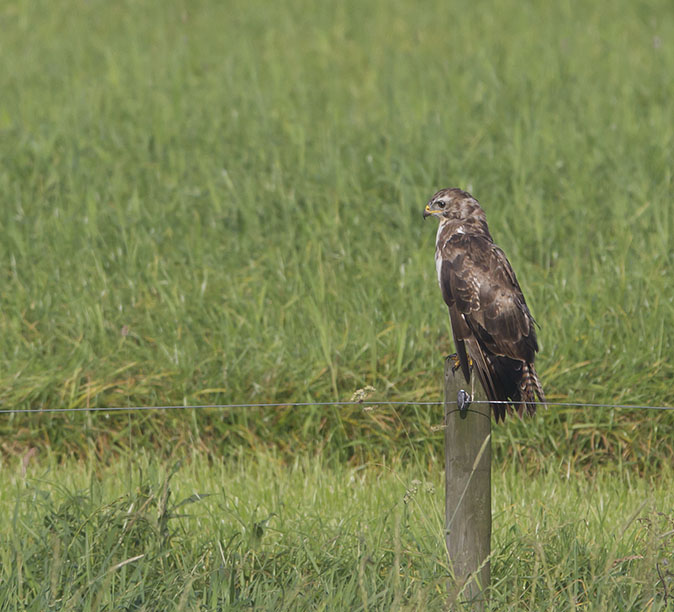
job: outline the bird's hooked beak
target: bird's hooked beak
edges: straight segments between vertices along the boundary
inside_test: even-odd
[[[423,218],[424,220],[429,216],[433,215],[436,211],[431,210],[429,204],[427,204],[423,212]]]

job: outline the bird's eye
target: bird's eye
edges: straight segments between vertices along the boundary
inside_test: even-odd
[[[438,207],[440,208],[444,208],[446,204],[446,202],[444,201],[439,201],[438,203]]]

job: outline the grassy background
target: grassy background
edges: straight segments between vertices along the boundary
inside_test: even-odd
[[[667,1],[611,3],[455,2],[351,1],[336,3],[242,1],[49,2],[7,0],[0,8],[0,401],[2,409],[350,399],[354,390],[372,384],[378,399],[419,401],[440,399],[442,356],[452,350],[446,311],[436,285],[433,258],[435,226],[421,221],[422,204],[439,187],[458,186],[471,190],[486,209],[493,235],[512,261],[541,331],[540,373],[550,400],[674,405],[674,214],[671,160],[674,126],[674,11]],[[169,462],[198,453],[199,481],[211,489],[221,457],[278,455],[281,485],[300,495],[291,458],[299,452],[321,457],[323,483],[369,462],[392,461],[402,481],[437,479],[440,410],[412,405],[396,409],[301,409],[0,417],[3,468],[37,452],[41,467],[66,462],[47,487],[50,497],[23,522],[38,525],[30,537],[47,546],[70,546],[68,538],[45,536],[46,522],[84,485],[66,482],[69,471],[117,470],[144,448]],[[526,513],[495,528],[519,528],[517,537],[496,539],[496,600],[541,609],[535,587],[516,586],[517,560],[553,596],[572,602],[571,586],[587,579],[588,559],[600,558],[602,577],[591,601],[647,605],[659,582],[653,565],[625,565],[628,587],[614,588],[610,560],[634,549],[629,530],[610,547],[598,526],[588,527],[586,548],[571,557],[573,501],[589,495],[581,484],[575,498],[546,481],[548,471],[596,480],[619,508],[634,508],[632,497],[647,493],[649,508],[660,508],[672,480],[674,418],[670,412],[552,409],[523,424],[514,420],[494,431],[494,463],[526,480],[503,481],[503,496],[531,490],[533,499],[550,499],[550,541],[533,528]],[[343,550],[338,554],[347,601],[385,608],[408,592],[432,605],[438,573],[437,533],[427,527],[428,557],[415,580],[378,572],[392,565],[382,548]],[[82,494],[91,519],[73,525],[103,525],[123,511],[112,500],[142,495],[128,482]],[[75,581],[79,590],[122,559],[114,549],[120,530],[105,531],[111,555]],[[288,556],[303,577],[320,575],[295,539]],[[35,569],[22,594],[34,593],[36,610],[50,599],[39,589],[44,576]],[[270,590],[254,569],[251,559],[234,547],[254,589]],[[185,538],[181,573],[197,566],[197,544]],[[3,502],[20,508],[28,492],[6,485]],[[239,484],[250,489],[251,503],[265,488],[243,472]],[[569,582],[556,578],[549,558],[554,548]],[[93,606],[98,587],[68,592]],[[5,539],[27,527],[6,520],[1,530]],[[361,562],[372,583],[364,588],[353,573]],[[0,588],[22,582],[15,563]],[[116,579],[105,579],[104,599],[120,592]],[[182,599],[168,588],[160,600],[180,608]],[[380,472],[382,491],[395,496],[393,481]],[[212,548],[233,530],[231,523],[209,541]],[[354,516],[369,503],[365,494],[354,501]],[[146,484],[160,497],[161,476]],[[84,467],[70,458],[89,458],[98,468]],[[141,564],[153,584],[156,566]],[[63,566],[47,567],[61,581]]]
[[[355,389],[371,383],[385,399],[438,399],[440,357],[451,350],[446,312],[434,281],[433,252],[434,228],[421,222],[420,207],[436,188],[455,184],[472,190],[486,207],[494,235],[512,260],[541,329],[540,371],[550,399],[673,404],[672,204],[673,16],[668,3],[618,3],[606,8],[566,2],[546,9],[526,2],[488,9],[468,2],[430,4],[422,12],[412,3],[351,2],[317,7],[299,0],[274,7],[252,2],[69,4],[10,2],[2,9],[0,139],[0,253],[3,268],[0,397],[3,406],[24,407],[347,399]],[[262,437],[299,430],[322,437],[323,409],[298,414],[231,416],[216,433],[225,437],[233,423]],[[551,413],[544,430],[563,428],[566,417]],[[330,415],[328,429],[340,432],[339,416]]]
[[[448,569],[443,537],[444,491],[441,471],[393,463],[353,467],[324,465],[320,459],[299,457],[289,464],[262,452],[251,462],[206,462],[202,453],[192,454],[184,466],[158,465],[153,455],[140,451],[114,469],[96,469],[78,464],[67,469],[53,462],[23,469],[19,462],[2,472],[0,486],[13,495],[0,501],[0,510],[13,530],[4,534],[0,551],[0,610],[157,610],[442,610]],[[672,584],[671,551],[674,545],[673,488],[660,486],[674,479],[670,468],[657,480],[601,475],[582,479],[558,472],[555,466],[530,478],[517,469],[495,471],[493,483],[492,587],[490,609],[569,610],[667,610],[660,576]]]

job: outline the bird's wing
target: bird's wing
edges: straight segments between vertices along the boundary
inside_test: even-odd
[[[531,362],[538,348],[533,319],[526,304],[513,270],[503,252],[484,236],[467,234],[455,234],[439,246],[441,259],[440,280],[443,296],[449,307],[456,343],[473,338],[479,343],[481,352]]]

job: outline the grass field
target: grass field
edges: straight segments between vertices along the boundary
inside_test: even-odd
[[[7,0],[0,7],[0,409],[345,400],[366,384],[377,388],[373,399],[411,401],[411,406],[367,412],[360,409],[211,410],[132,414],[0,415],[3,562],[0,609],[109,606],[123,596],[127,609],[196,609],[200,596],[205,607],[298,606],[300,592],[315,606],[381,609],[439,605],[443,563],[436,522],[416,523],[400,496],[413,480],[432,483],[437,493],[420,495],[421,517],[437,516],[441,411],[413,404],[441,398],[442,357],[452,350],[447,317],[434,277],[434,226],[420,218],[424,202],[438,188],[457,185],[473,192],[487,212],[492,233],[512,262],[540,329],[539,372],[550,400],[674,406],[674,123],[674,10],[667,0],[610,3],[457,2],[357,1],[334,3],[193,0],[50,3],[45,0]],[[674,564],[666,526],[671,517],[674,412],[564,408],[494,430],[494,464],[504,471],[495,484],[494,602],[535,610],[582,602],[585,609],[663,609],[665,592],[655,567],[659,541]],[[200,489],[218,494],[188,506],[201,519],[169,519],[157,504],[169,466],[182,457],[189,463],[171,478],[176,501]],[[260,544],[234,532],[278,510],[269,478],[297,501],[298,512],[273,519]],[[148,498],[151,518],[139,515],[144,528],[122,544],[125,504]],[[222,477],[237,483],[246,505],[239,517],[222,495]],[[335,487],[317,506],[308,499],[319,482]],[[180,535],[168,544],[157,515]],[[13,469],[34,453],[26,480]],[[145,557],[114,570],[109,569],[151,546]],[[86,560],[87,568],[67,569],[68,555]],[[342,535],[334,555],[326,542]],[[218,507],[230,517],[218,527]],[[349,497],[352,475],[361,487]]]
[[[150,453],[139,452],[113,469],[51,464],[3,470],[1,486],[11,496],[0,501],[0,509],[10,530],[0,547],[2,609],[153,610],[289,610],[442,609],[448,567],[443,540],[444,492],[437,464],[424,469],[392,463],[354,467],[324,465],[320,459],[296,458],[290,465],[264,453],[247,462],[207,462],[199,452],[182,466],[159,465]],[[600,474],[587,479],[567,475],[554,466],[532,478],[513,468],[495,470],[491,609],[665,610],[661,577],[671,586],[671,551],[674,544],[674,488],[671,468],[655,480]]]

